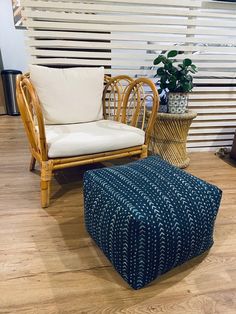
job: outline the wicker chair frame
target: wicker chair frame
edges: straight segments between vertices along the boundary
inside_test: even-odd
[[[141,78],[134,80],[128,76],[118,76],[113,78],[106,76],[104,80],[103,105],[103,109],[104,119],[112,119],[136,127],[142,128],[145,132],[145,141],[144,145],[89,155],[77,156],[62,158],[48,158],[48,148],[45,129],[44,120],[39,98],[28,73],[24,75],[18,75],[17,80],[17,99],[19,108],[26,133],[29,141],[31,154],[30,171],[34,170],[36,161],[38,161],[41,167],[41,205],[44,208],[49,206],[50,192],[50,184],[53,172],[59,169],[100,162],[128,156],[138,156],[141,158],[147,157],[147,148],[149,144],[159,105],[159,97],[155,86],[153,82],[146,78]],[[152,109],[150,114],[146,118],[146,105],[148,98],[152,103]]]

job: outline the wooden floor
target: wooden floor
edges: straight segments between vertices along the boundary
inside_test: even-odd
[[[216,222],[215,235],[215,245],[204,258],[198,258],[166,274],[142,290],[134,291],[123,281],[100,251],[89,237],[84,227],[83,214],[82,174],[85,168],[79,168],[57,173],[52,183],[52,193],[51,206],[47,209],[40,209],[39,180],[39,171],[32,173],[28,172],[29,152],[19,117],[0,117],[0,251],[0,313],[146,313],[189,314],[212,313],[227,314],[236,313],[236,172],[236,168],[219,159],[212,153],[196,153],[191,155],[191,164],[188,171],[219,186],[223,191],[223,202]]]

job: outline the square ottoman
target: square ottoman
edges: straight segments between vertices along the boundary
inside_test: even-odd
[[[214,224],[220,203],[222,193],[220,189],[177,168],[164,161],[156,155],[145,159],[139,160],[125,165],[88,171],[84,175],[85,224],[88,232],[126,282],[135,289],[140,289],[159,276],[208,250],[213,245],[213,232]]]

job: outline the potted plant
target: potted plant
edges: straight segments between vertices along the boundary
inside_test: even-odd
[[[153,63],[155,66],[161,64],[162,66],[158,68],[155,77],[158,77],[159,79],[157,83],[159,87],[159,94],[163,94],[164,91],[168,96],[168,113],[185,113],[187,109],[188,99],[188,93],[192,91],[193,87],[193,78],[191,74],[197,73],[197,67],[193,64],[191,59],[187,58],[182,61],[182,63],[176,64],[177,60],[173,58],[175,58],[178,54],[177,50],[172,50],[167,53],[167,55],[161,54],[155,59]]]

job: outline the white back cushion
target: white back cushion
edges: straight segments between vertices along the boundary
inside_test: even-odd
[[[96,121],[102,119],[102,98],[104,78],[104,68],[80,68],[58,69],[34,65],[30,65],[30,78],[35,87],[37,93],[41,103],[46,124],[64,124],[85,122]]]

